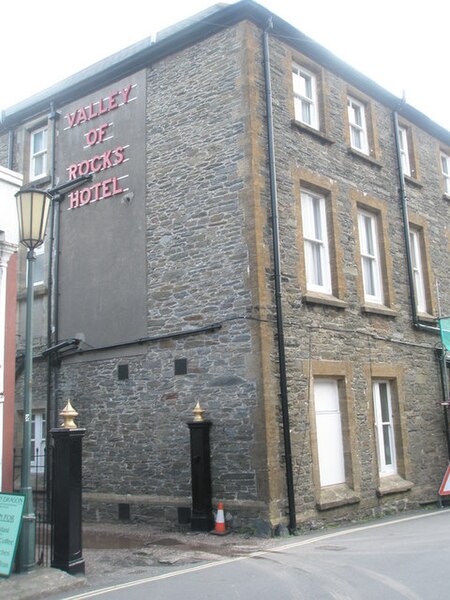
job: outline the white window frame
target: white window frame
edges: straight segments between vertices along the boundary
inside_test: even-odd
[[[321,195],[302,190],[301,193],[301,201],[304,247],[305,265],[307,288],[310,291],[331,295],[332,291],[328,229],[327,222],[326,201],[325,197]]]
[[[380,241],[378,231],[378,218],[376,214],[372,212],[360,209],[358,211],[358,225],[360,245],[361,265],[365,301],[376,304],[384,304],[384,297],[382,271],[380,248]]]
[[[315,413],[317,446],[319,465],[320,483],[321,487],[346,483],[345,462],[338,383],[337,379],[325,379],[319,378],[314,380],[314,403]]]
[[[399,126],[399,146],[400,154],[403,170],[403,175],[411,176],[411,170],[409,152],[408,136],[408,132],[406,128]]]
[[[35,180],[47,175],[48,142],[48,126],[44,126],[30,132],[30,180]],[[43,142],[42,146],[35,150],[36,141],[39,135],[43,134]],[[40,164],[41,165],[39,169],[36,167]]]
[[[445,194],[450,195],[450,156],[443,152],[441,154],[441,167],[442,173],[444,180],[444,186]]]
[[[416,301],[416,307],[418,312],[425,313],[427,312],[427,307],[425,285],[422,256],[421,244],[422,238],[420,231],[414,228],[410,228],[410,242],[411,258],[414,282]]]
[[[32,467],[34,467],[36,473],[40,473],[44,472],[45,462],[46,436],[46,416],[44,411],[35,411],[32,413],[31,436],[31,458],[30,463]]]
[[[378,462],[379,473],[381,477],[393,474],[397,472],[397,462],[395,444],[394,422],[392,409],[391,386],[389,380],[378,380],[373,382],[372,386],[374,413],[374,423],[376,438]]]
[[[317,77],[314,73],[293,62],[292,69],[294,99],[294,114],[296,120],[317,130],[319,129],[319,115],[317,93]]]
[[[347,104],[350,135],[350,143],[352,148],[369,156],[368,134],[366,118],[366,108],[365,104],[351,96],[348,96]]]

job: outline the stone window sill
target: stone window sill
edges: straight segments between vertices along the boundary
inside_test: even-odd
[[[303,301],[309,304],[316,304],[332,306],[333,307],[345,309],[347,307],[347,303],[339,299],[334,296],[312,292],[308,292],[302,296]]]
[[[338,484],[321,488],[319,494],[319,498],[317,502],[317,506],[319,510],[326,510],[346,505],[353,504],[360,502],[360,496],[346,484]]]
[[[409,491],[414,485],[414,483],[404,479],[397,474],[389,475],[380,478],[379,484],[377,488],[377,495],[380,497],[391,494],[403,493]]]
[[[323,143],[330,144],[330,145],[334,143],[334,141],[322,132],[296,120],[291,120],[292,127],[300,130],[316,138]]]
[[[48,291],[47,286],[44,284],[38,284],[34,286],[34,297],[44,296],[47,295]],[[27,292],[26,288],[22,288],[18,291],[17,296],[18,301],[26,299],[27,293]]]
[[[351,148],[348,148],[348,153],[360,159],[369,163],[374,166],[375,166],[380,169],[382,168],[382,164],[371,156],[358,151],[353,148],[349,147]]]
[[[394,318],[398,316],[397,312],[385,306],[373,304],[363,304],[361,308],[363,313],[376,314]]]
[[[36,179],[30,180],[28,184],[32,186],[33,187],[37,187],[42,186],[46,184],[50,184],[51,183],[51,179],[50,175],[45,175]]]
[[[437,318],[432,315],[428,313],[423,313],[419,312],[418,314],[418,318],[420,322],[435,324],[437,325]]]
[[[416,179],[412,176],[404,175],[404,179],[407,183],[412,185],[415,187],[419,188],[423,188],[423,185]]]

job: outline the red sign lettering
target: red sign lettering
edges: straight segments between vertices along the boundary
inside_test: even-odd
[[[68,177],[70,181],[82,175],[86,175],[99,172],[119,165],[124,162],[125,158],[124,151],[125,153],[125,147],[119,146],[112,150],[106,150],[103,154],[94,156],[94,157],[76,164],[73,164],[68,167]]]
[[[92,146],[103,141],[107,130],[110,124],[106,123],[95,129],[90,130],[86,135],[87,145]]]
[[[106,179],[91,186],[80,190],[76,190],[69,194],[69,209],[73,209],[104,199],[123,193],[124,191],[119,182],[118,177],[111,177],[113,178]]]
[[[67,122],[65,130],[70,129],[89,122],[111,111],[116,110],[130,102],[131,98],[132,84],[115,91],[86,106],[79,107],[74,111],[65,115]],[[118,146],[84,159],[77,163],[70,164],[67,168],[69,180],[74,180],[83,175],[93,175],[113,168],[121,164],[126,160],[125,155],[126,146]],[[73,209],[121,194],[129,188],[122,189],[118,175],[91,184],[83,188],[74,190],[69,196],[69,209]],[[111,124],[107,122],[91,128],[83,134],[86,140],[85,151],[91,149],[98,144],[105,142],[114,137],[111,133],[108,137],[108,130]]]
[[[123,105],[127,105],[130,99],[130,94],[132,89],[132,85],[127,86],[127,87],[112,93],[106,98],[100,98],[97,102],[91,103],[86,107],[83,106],[78,108],[72,113],[67,113],[65,116],[69,128],[72,128],[81,124],[82,124],[118,108]]]

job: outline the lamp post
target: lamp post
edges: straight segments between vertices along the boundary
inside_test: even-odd
[[[27,256],[27,288],[26,311],[25,346],[24,394],[23,405],[23,439],[21,473],[21,492],[25,497],[25,503],[21,534],[19,544],[17,566],[19,573],[31,570],[35,564],[35,517],[33,505],[32,491],[30,483],[31,449],[32,398],[33,335],[32,330],[34,291],[33,280],[34,250],[42,244],[44,240],[51,199],[50,195],[44,191],[32,188],[24,188],[16,193],[16,197],[19,226],[19,241],[28,249]]]

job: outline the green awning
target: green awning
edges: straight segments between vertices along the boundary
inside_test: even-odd
[[[442,343],[446,352],[450,352],[450,317],[449,317],[439,319],[439,321]]]

